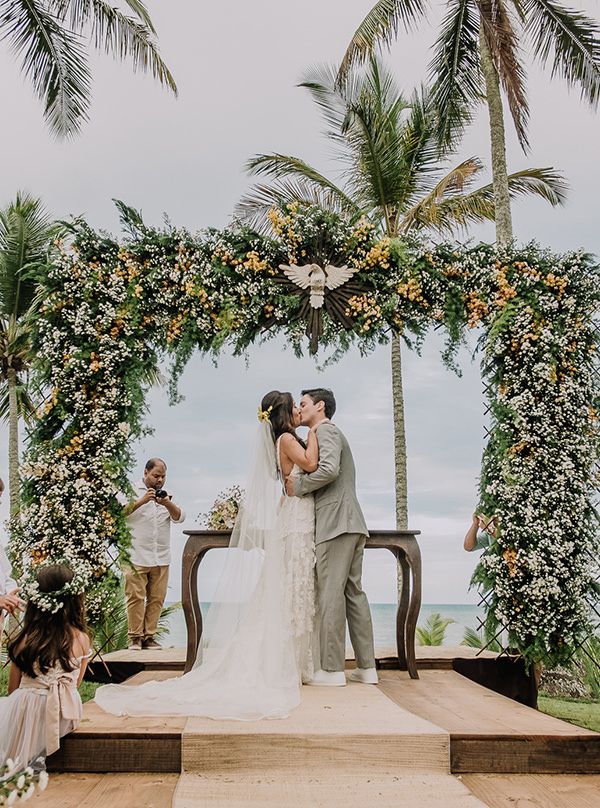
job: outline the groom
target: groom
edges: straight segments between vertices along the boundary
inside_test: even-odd
[[[308,684],[314,685],[345,686],[345,627],[347,618],[350,636],[358,667],[349,675],[352,680],[370,684],[379,682],[375,666],[372,624],[368,600],[361,586],[362,565],[364,549],[368,532],[355,490],[355,467],[349,444],[340,430],[330,421],[336,409],[335,397],[330,390],[320,388],[302,391],[300,406],[303,426],[315,429],[319,446],[319,464],[315,472],[288,479],[286,485],[288,495],[302,496],[314,492],[316,519],[316,568],[319,615],[321,667]]]

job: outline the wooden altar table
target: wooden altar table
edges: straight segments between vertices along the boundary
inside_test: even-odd
[[[396,618],[396,634],[399,670],[407,670],[412,679],[418,679],[415,655],[415,633],[421,602],[421,589],[422,581],[420,549],[416,538],[421,531],[402,531],[381,530],[370,532],[365,549],[386,549],[392,552],[400,564],[402,572],[402,584]],[[187,631],[187,647],[185,671],[189,671],[194,663],[203,628],[202,616],[197,583],[197,574],[200,563],[210,549],[228,548],[232,531],[184,530],[188,538],[183,552],[182,571],[182,602]]]

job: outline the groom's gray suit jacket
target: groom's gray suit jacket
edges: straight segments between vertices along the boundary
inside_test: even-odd
[[[348,533],[369,536],[364,517],[356,496],[355,467],[352,454],[348,442],[338,427],[327,421],[318,426],[319,461],[317,470],[313,473],[300,475],[294,482],[294,492],[298,497],[315,492],[316,544],[322,543]]]

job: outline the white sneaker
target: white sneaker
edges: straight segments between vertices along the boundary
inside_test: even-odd
[[[343,671],[335,671],[331,672],[329,671],[319,670],[314,673],[313,678],[306,682],[306,684],[312,686],[325,686],[340,687],[346,685],[346,679]]]
[[[349,676],[350,680],[366,684],[378,684],[378,676],[376,668],[365,668],[367,669],[356,668],[350,672]]]

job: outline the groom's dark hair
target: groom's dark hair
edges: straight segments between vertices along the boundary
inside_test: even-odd
[[[332,418],[336,410],[336,403],[334,395],[330,389],[322,388],[316,388],[314,389],[305,389],[301,391],[303,396],[307,395],[312,399],[315,404],[321,401],[324,401],[324,410],[326,418]]]

